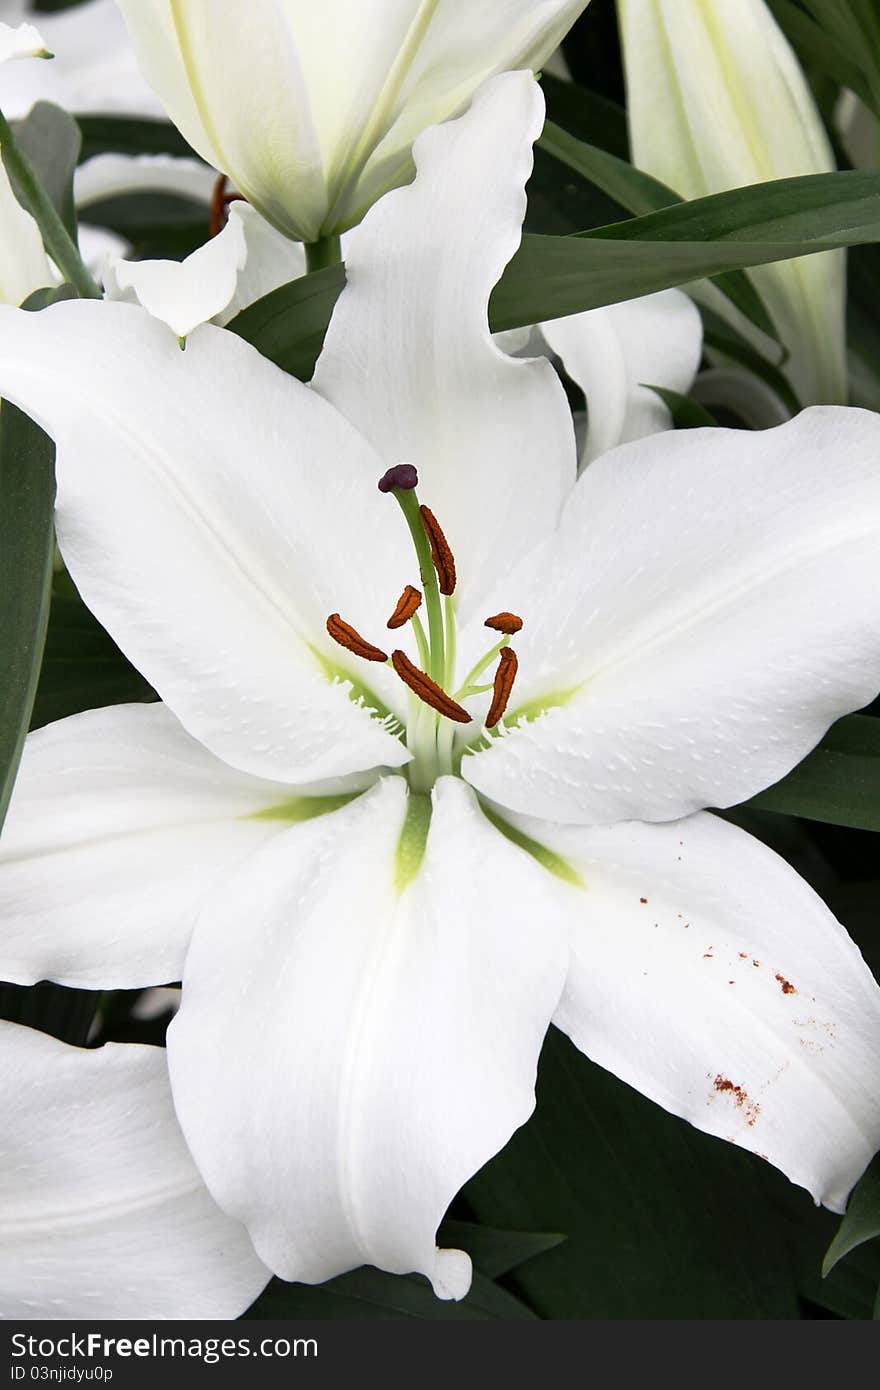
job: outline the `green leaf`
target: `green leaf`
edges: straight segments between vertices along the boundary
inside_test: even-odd
[[[47,101],[38,101],[26,118],[12,123],[18,145],[30,161],[71,238],[75,241],[77,233],[77,219],[73,191],[73,175],[80,156],[81,138],[78,124],[67,112]],[[18,198],[26,204],[27,199]]]
[[[846,46],[833,34],[824,29],[818,22],[791,0],[769,0],[772,11],[803,63],[832,78],[838,83],[854,92],[870,107],[873,102],[871,87],[858,60],[858,50],[848,51]]]
[[[717,422],[709,410],[698,402],[671,389],[646,383],[642,383],[646,388],[656,393],[668,408],[672,416],[674,429],[689,429],[710,426],[716,426]]]
[[[823,1276],[829,1274],[841,1259],[866,1242],[880,1236],[880,1155],[877,1154],[851,1195],[846,1212],[838,1230],[826,1253],[822,1269]]]
[[[5,816],[18,767],[34,701],[47,626],[54,551],[53,513],[55,490],[53,444],[29,418],[6,401],[0,409],[0,643],[4,656],[0,698],[0,827]]]
[[[880,719],[866,715],[850,715],[837,722],[813,751],[785,778],[746,802],[746,806],[834,824],[875,831],[880,830]]]
[[[77,121],[82,137],[81,162],[98,154],[113,152],[136,156],[162,154],[177,156],[197,157],[185,139],[173,125],[164,120],[106,115],[79,115]]]
[[[60,285],[43,287],[32,292],[22,303],[20,307],[32,311],[38,311],[55,303],[77,298],[79,297],[76,288],[67,282]]]
[[[606,305],[731,270],[843,246],[880,240],[880,173],[849,172],[769,182],[691,202],[574,236],[527,236],[490,300],[490,322],[494,331],[520,327]],[[344,282],[344,267],[335,266],[302,278],[270,293],[232,320],[228,327],[254,344],[264,355],[304,381],[310,379],[335,302]]]
[[[548,118],[576,136],[625,160],[629,158],[629,142],[626,111],[623,106],[577,83],[559,78],[544,72],[541,76],[541,85],[545,95]]]
[[[750,1154],[693,1130],[584,1058],[563,1036],[551,1028],[540,1061],[537,1111],[501,1152],[468,1184],[463,1195],[482,1222],[565,1232],[566,1242],[517,1269],[508,1281],[543,1318],[793,1318],[799,1313],[788,1254],[777,1232],[759,1180],[764,1163]]]
[[[467,1222],[448,1220],[441,1225],[437,1243],[444,1247],[465,1249],[470,1255],[475,1268],[490,1278],[497,1279],[530,1260],[562,1243],[566,1237],[557,1233],[543,1233],[498,1229]]]
[[[68,577],[62,573],[55,576],[45,648],[31,721],[32,729],[90,708],[156,699],[148,682],[127,660],[80,599]]]
[[[416,1276],[396,1276],[364,1266],[321,1285],[284,1284],[275,1279],[245,1315],[245,1319],[307,1318],[332,1320],[410,1318],[429,1320],[513,1320],[532,1319],[536,1316],[524,1303],[480,1273],[475,1273],[472,1289],[466,1299],[456,1302],[437,1299],[426,1280]]]
[[[345,282],[345,267],[341,263],[304,276],[267,294],[232,319],[227,327],[258,348],[260,352],[292,375],[304,381],[311,379],[335,302]]]
[[[584,143],[548,120],[539,142],[541,148],[597,186],[626,210],[638,216],[679,204],[684,201],[677,193],[659,181],[606,151]],[[729,271],[712,278],[716,286],[759,329],[778,342],[779,337],[772,319],[756,289],[743,271]]]
[[[718,194],[570,237],[527,237],[492,296],[490,312],[494,330],[508,329],[605,305],[723,272],[880,239],[880,172],[851,171],[774,181]]]

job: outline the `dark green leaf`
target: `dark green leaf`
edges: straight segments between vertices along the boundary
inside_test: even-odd
[[[244,1317],[248,1319],[305,1318],[336,1320],[412,1318],[430,1320],[511,1320],[532,1319],[535,1315],[525,1304],[481,1274],[475,1273],[472,1289],[467,1298],[457,1303],[436,1298],[427,1281],[415,1276],[395,1276],[365,1266],[319,1286],[287,1284],[274,1280]]]
[[[716,425],[717,421],[706,407],[698,402],[671,389],[647,383],[642,383],[660,397],[671,413],[674,427],[678,429],[690,429]]]
[[[520,327],[606,305],[730,270],[842,246],[880,240],[880,173],[845,172],[765,183],[680,205],[576,236],[527,236],[491,298],[490,318],[493,331]],[[303,278],[270,293],[235,318],[229,327],[254,344],[263,354],[304,381],[310,378],[335,301],[344,282],[344,268],[335,266]]]
[[[191,157],[195,154],[184,138],[170,122],[154,119],[95,114],[78,116],[77,120],[82,136],[81,162],[101,153],[113,152],[131,155],[165,154]]]
[[[73,191],[73,175],[79,158],[81,139],[79,127],[74,119],[60,108],[46,101],[38,101],[27,117],[12,124],[20,148],[30,161],[72,239],[76,240],[77,219]]]
[[[304,381],[311,379],[335,302],[345,282],[344,265],[335,265],[305,276],[269,293],[232,319],[227,327],[255,345],[260,352],[292,375]]]
[[[548,118],[576,136],[625,160],[629,158],[629,144],[626,111],[620,104],[594,92],[577,83],[564,80],[545,72],[540,79],[546,101]]]
[[[828,1275],[842,1258],[866,1242],[880,1236],[880,1154],[874,1159],[850,1197],[846,1213],[835,1236],[828,1249],[823,1264],[823,1274]]]
[[[871,88],[864,71],[858,62],[858,51],[848,52],[846,46],[791,0],[770,0],[771,9],[804,64],[833,78],[837,83],[852,90],[868,105],[872,104]]]
[[[466,1250],[471,1256],[475,1269],[490,1278],[497,1279],[519,1266],[562,1243],[565,1237],[556,1233],[543,1233],[496,1229],[469,1222],[450,1220],[441,1225],[437,1241],[441,1246]]]
[[[66,575],[56,575],[43,661],[31,722],[34,728],[84,710],[114,704],[154,699],[155,695],[148,683],[120,652],[113,641],[82,602]]]
[[[76,288],[72,285],[66,282],[58,286],[44,287],[33,291],[22,303],[21,307],[26,310],[38,311],[55,303],[79,297]]]
[[[536,1114],[468,1185],[463,1194],[481,1221],[565,1232],[566,1242],[517,1269],[509,1280],[542,1318],[791,1318],[799,1315],[788,1256],[776,1231],[760,1183],[761,1160],[700,1133],[649,1102],[583,1057],[552,1028],[541,1056]]]
[[[639,216],[682,203],[681,197],[661,182],[601,149],[578,140],[566,131],[548,121],[539,142],[541,148],[597,186],[629,213]],[[756,289],[743,271],[730,271],[714,277],[713,281],[719,290],[753,323],[763,332],[778,341],[776,328]]]
[[[782,1235],[792,1261],[798,1293],[811,1303],[841,1318],[867,1320],[874,1316],[875,1300],[880,1277],[880,1242],[869,1242],[857,1248],[825,1278],[821,1271],[823,1256],[840,1220],[833,1213],[815,1206],[808,1193],[790,1183],[768,1165],[762,1173],[763,1184],[774,1221]]]
[[[53,512],[55,489],[53,444],[43,432],[8,401],[0,408],[0,646],[4,655],[2,679],[0,686],[0,827],[5,816],[33,706],[47,625],[54,550]]]
[[[851,715],[837,722],[817,747],[786,777],[744,804],[751,807],[867,830],[880,831],[880,719],[864,715]]]

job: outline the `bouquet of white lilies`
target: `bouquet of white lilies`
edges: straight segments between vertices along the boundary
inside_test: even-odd
[[[848,0],[88,0],[64,4],[0,2],[0,814],[0,1319],[420,1318],[871,1318],[880,1280],[880,1130],[880,887],[869,837],[880,828],[880,346],[880,4]]]

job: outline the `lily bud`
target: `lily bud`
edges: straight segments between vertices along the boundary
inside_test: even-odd
[[[356,224],[379,196],[412,177],[411,145],[421,129],[459,114],[486,78],[509,69],[541,67],[589,0],[425,0],[274,0],[119,0],[145,76],[192,147],[220,171],[280,230],[297,240],[312,242]]]
[[[634,162],[689,200],[762,181],[833,171],[835,166],[830,144],[798,61],[764,0],[629,0],[618,0],[626,69],[630,130]],[[847,399],[844,322],[845,253],[831,252],[749,270],[790,355],[784,369],[803,403],[839,403]]]

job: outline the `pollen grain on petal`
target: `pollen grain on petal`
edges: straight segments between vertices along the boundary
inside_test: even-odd
[[[485,722],[487,728],[494,728],[502,718],[507,708],[518,669],[518,658],[512,648],[506,647],[501,651],[494,681],[492,702]]]
[[[387,654],[380,649],[363,638],[351,625],[347,623],[337,613],[329,616],[325,623],[329,636],[342,647],[365,660],[379,662],[387,662],[388,658]]]
[[[421,592],[412,585],[407,585],[400,597],[394,611],[387,624],[388,629],[395,630],[405,625],[412,617],[421,605],[423,597]]]
[[[419,668],[400,650],[395,650],[391,656],[392,665],[400,678],[421,700],[452,721],[463,724],[471,722],[471,716],[462,706],[455,701],[426,673]]]
[[[437,574],[440,593],[445,596],[453,595],[456,585],[456,566],[452,551],[441,527],[434,514],[426,505],[422,504],[419,509],[429,542],[433,561]]]
[[[484,622],[484,626],[507,635],[512,635],[520,631],[523,626],[522,618],[510,612],[503,611],[488,618]]]

